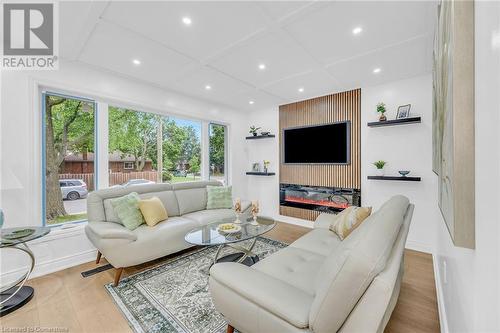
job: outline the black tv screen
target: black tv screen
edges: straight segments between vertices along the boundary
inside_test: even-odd
[[[345,122],[341,122],[323,125],[286,129],[284,131],[284,142],[283,146],[284,158],[284,163],[291,164],[350,164],[350,121]]]

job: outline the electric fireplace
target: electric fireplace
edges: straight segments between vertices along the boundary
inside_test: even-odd
[[[339,212],[350,206],[360,206],[361,202],[361,195],[360,190],[356,189],[333,187],[327,187],[309,186],[293,184],[280,184],[280,205],[318,211],[322,212],[333,213]]]

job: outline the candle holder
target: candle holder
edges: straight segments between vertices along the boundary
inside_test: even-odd
[[[235,210],[236,220],[233,222],[236,224],[240,224],[242,223],[240,219],[241,213],[236,211]]]
[[[253,218],[251,223],[249,224],[256,226],[260,225],[259,224],[257,221],[257,214],[253,214]]]
[[[253,218],[252,222],[249,224],[256,226],[260,225],[259,224],[257,221],[257,215],[259,211],[259,205],[258,201],[253,201],[252,204],[251,211]]]

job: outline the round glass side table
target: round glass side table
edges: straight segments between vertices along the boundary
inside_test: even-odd
[[[0,238],[0,249],[10,249],[20,251],[29,256],[31,262],[27,271],[20,277],[14,281],[3,286],[0,286],[0,317],[5,315],[21,307],[30,301],[34,294],[34,290],[32,287],[24,285],[28,279],[34,268],[35,264],[35,259],[34,255],[27,245],[26,243],[44,236],[50,232],[50,228],[46,227],[18,227],[16,228],[7,228],[1,229]]]

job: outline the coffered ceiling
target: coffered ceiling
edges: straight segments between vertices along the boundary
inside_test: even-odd
[[[60,53],[63,58],[77,61],[133,79],[180,92],[198,98],[226,105],[238,111],[259,109],[358,87],[379,84],[430,72],[436,3],[423,1],[411,2],[348,1],[342,2],[285,2],[264,1],[258,2],[179,2],[145,1],[103,2],[90,1],[86,2],[61,2],[60,7]]]

